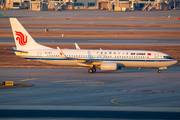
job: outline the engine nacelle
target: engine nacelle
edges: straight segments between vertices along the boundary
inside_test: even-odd
[[[101,67],[101,71],[116,71],[117,69],[117,63],[113,62],[104,62],[106,63],[102,63],[100,67]]]

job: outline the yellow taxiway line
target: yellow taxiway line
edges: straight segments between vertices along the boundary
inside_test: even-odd
[[[27,81],[32,80],[36,80],[38,78],[33,78],[29,79],[24,79],[19,81]]]

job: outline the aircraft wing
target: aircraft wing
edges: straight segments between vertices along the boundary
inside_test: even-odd
[[[87,59],[89,60],[85,59],[79,59],[75,58],[67,57],[59,47],[57,47],[58,50],[60,54],[61,58],[64,58],[78,61],[79,63],[79,65],[84,66],[90,66],[95,65],[99,65],[103,62],[99,61],[96,61],[92,59]]]

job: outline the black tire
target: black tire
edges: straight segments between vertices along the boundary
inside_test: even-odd
[[[88,70],[89,73],[93,73],[93,70],[91,69]]]
[[[158,73],[161,73],[163,71],[159,70],[158,69]]]

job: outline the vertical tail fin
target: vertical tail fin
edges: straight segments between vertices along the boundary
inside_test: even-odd
[[[51,49],[51,48],[41,45],[37,43],[36,42],[31,36],[20,23],[16,18],[9,18],[10,20],[11,25],[14,38],[17,49],[17,50],[21,50],[34,49]]]

